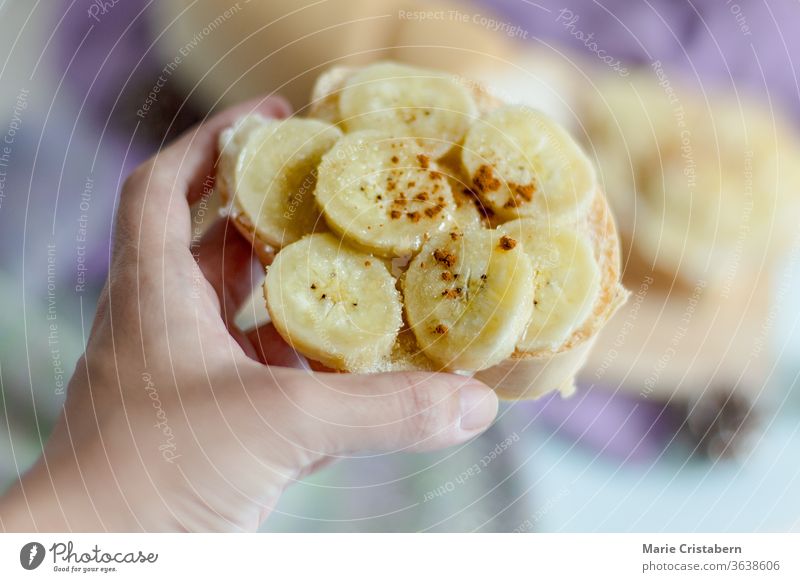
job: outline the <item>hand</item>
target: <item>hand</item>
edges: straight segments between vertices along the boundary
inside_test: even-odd
[[[0,520],[6,530],[70,531],[75,530],[255,530],[277,502],[285,487],[335,458],[360,450],[428,450],[464,442],[484,430],[496,416],[497,400],[493,392],[476,380],[454,375],[419,373],[364,375],[314,373],[268,324],[245,333],[236,328],[232,318],[264,273],[247,242],[225,221],[219,221],[193,246],[190,208],[212,184],[217,134],[241,115],[256,110],[264,115],[285,116],[289,112],[282,101],[270,99],[240,105],[221,114],[188,133],[133,172],[124,185],[119,205],[111,266],[86,349],[71,380],[63,412],[39,462],[0,500]]]

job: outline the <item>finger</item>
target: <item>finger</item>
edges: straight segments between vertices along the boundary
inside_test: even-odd
[[[267,365],[295,368],[308,369],[308,361],[284,341],[271,322],[250,330],[244,334],[254,350],[250,356]]]
[[[250,113],[257,113],[271,117],[282,117],[288,115],[289,109],[285,101],[276,97],[254,99],[230,108],[189,130],[174,142],[136,169],[128,178],[123,188],[118,217],[118,226],[129,239],[145,245],[151,240],[180,245],[187,249],[190,241],[190,229],[188,207],[201,196],[213,192],[214,168],[217,156],[217,142],[220,132],[239,118]]]
[[[420,372],[364,375],[348,374],[322,374],[296,371],[285,394],[295,404],[296,416],[292,421],[298,431],[297,438],[324,453],[332,454],[362,450],[394,451],[399,450],[421,451],[441,448],[464,442],[487,429],[497,415],[498,401],[494,392],[479,381],[463,376]]]
[[[195,254],[202,273],[212,286],[219,300],[221,314],[226,325],[234,319],[239,309],[250,296],[255,286],[263,277],[264,271],[256,257],[249,242],[241,235],[229,220],[219,218],[203,236]]]

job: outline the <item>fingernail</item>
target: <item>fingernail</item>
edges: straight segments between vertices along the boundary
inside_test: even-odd
[[[496,417],[498,405],[497,398],[493,391],[481,384],[473,383],[468,383],[460,389],[460,426],[462,430],[471,432],[487,428]]]

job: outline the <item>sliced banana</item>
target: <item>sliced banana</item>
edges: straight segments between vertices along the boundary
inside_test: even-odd
[[[354,72],[353,67],[341,66],[330,68],[318,78],[313,88],[310,103],[309,116],[315,118],[324,120],[338,125],[341,120],[339,109],[339,99],[340,93],[347,80]]]
[[[531,260],[533,267],[533,313],[526,330],[516,347],[522,351],[555,350],[562,346],[590,315],[601,290],[601,275],[589,238],[568,226],[559,228],[546,222],[532,219],[520,219],[500,225],[497,230],[519,241],[522,247]]]
[[[576,220],[584,216],[593,197],[596,186],[595,172],[590,161],[566,130],[542,113],[524,106],[505,106],[492,111],[472,125],[465,139],[462,154],[462,163],[475,191],[492,211],[504,219],[547,214],[557,220]]]
[[[441,160],[439,163],[447,177],[456,207],[453,216],[455,227],[462,231],[477,228],[486,228],[488,224],[488,215],[492,214],[491,210],[487,209],[471,188],[469,183],[467,183],[460,166],[460,159],[456,156],[452,157],[456,159]]]
[[[223,203],[227,204],[234,213],[240,212],[235,206],[235,176],[237,163],[239,155],[247,142],[255,132],[271,122],[259,114],[251,114],[238,119],[234,124],[221,132],[218,142],[219,155],[217,172],[217,186],[220,192]]]
[[[413,139],[391,137],[376,131],[362,131],[345,135],[323,158],[319,167],[316,191],[316,197],[330,228],[360,247],[387,257],[403,256],[418,250],[428,234],[447,229],[452,223],[456,207],[446,174]]]
[[[219,144],[219,149],[222,154],[222,159],[231,161],[235,163],[238,154],[255,131],[271,123],[271,120],[257,113],[248,115],[238,119],[232,126],[226,129],[220,134]]]
[[[533,275],[531,261],[514,238],[494,230],[453,231],[439,235],[427,242],[412,262],[403,280],[406,317],[424,353],[445,369],[472,371],[488,368],[510,356],[521,337],[533,311],[534,288],[531,282]]]
[[[294,118],[279,121],[260,118],[262,121],[249,121],[240,125],[223,147],[223,158],[235,151],[236,159],[226,189],[232,192],[234,210],[244,215],[259,239],[268,244],[280,247],[295,241],[314,230],[321,222],[314,198],[316,183],[316,168],[323,154],[330,149],[341,135],[341,131],[332,125],[317,120]]]
[[[343,123],[348,131],[379,128],[396,136],[409,136],[417,139],[435,159],[442,156],[455,144],[460,142],[477,114],[477,107],[469,91],[454,79],[442,73],[390,62],[384,62],[365,67],[350,77],[340,95],[339,108]]]
[[[374,371],[391,352],[402,323],[402,305],[395,281],[381,260],[352,249],[329,233],[310,235],[282,249],[268,270],[264,288],[268,311],[277,330],[286,341],[304,355],[331,368],[360,372]]]
[[[483,207],[481,202],[462,188],[458,189],[451,182],[451,186],[456,207],[454,215],[454,223],[457,228],[463,231],[478,228],[485,228],[486,217],[482,212]]]

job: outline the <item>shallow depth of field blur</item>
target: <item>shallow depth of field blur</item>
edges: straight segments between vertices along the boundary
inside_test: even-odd
[[[254,94],[284,93],[302,114],[313,79],[327,66],[389,58],[442,69],[477,80],[507,100],[528,103],[553,115],[584,145],[611,200],[622,237],[626,286],[633,294],[601,336],[571,398],[504,404],[494,428],[468,445],[438,453],[349,458],[289,489],[262,529],[272,531],[800,531],[800,80],[799,4],[794,0],[762,2],[699,0],[529,2],[525,0],[427,1],[180,0],[172,2],[75,0],[40,3],[0,1],[0,428],[0,490],[35,460],[63,402],[67,382],[84,345],[108,267],[112,219],[121,182],[136,165],[209,112]]]

